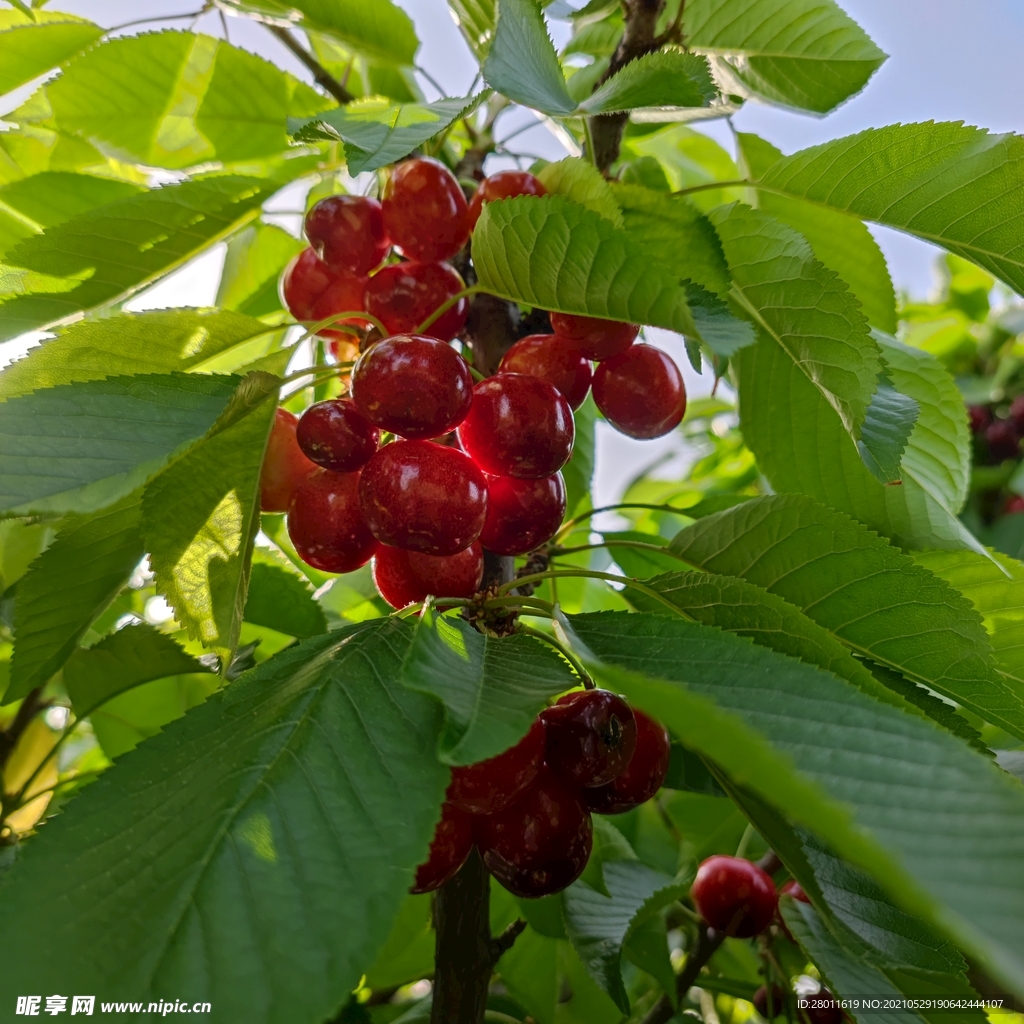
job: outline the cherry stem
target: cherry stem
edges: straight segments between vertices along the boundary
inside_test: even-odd
[[[319,364],[301,369],[281,379],[281,386],[285,385],[301,379],[305,377],[318,377],[330,374],[335,374],[344,369],[352,367],[355,363],[349,362],[344,363],[328,364]]]
[[[551,553],[552,557],[557,557],[605,548],[622,547],[655,552],[672,558],[691,568],[694,568],[689,562],[666,546],[615,538],[600,542],[566,548],[552,548]]]
[[[727,936],[726,930],[720,931],[702,925],[698,929],[696,946],[687,956],[684,966],[676,981],[678,998],[681,1003],[698,977],[702,969],[722,944]],[[643,1019],[641,1024],[666,1024],[674,1015],[675,1011],[667,996],[663,996]]]
[[[596,684],[579,659],[571,649],[557,638],[538,629],[524,625],[520,625],[519,632],[532,636],[550,645],[567,660],[576,672],[585,688],[594,689]]]
[[[314,323],[296,343],[300,343],[307,338],[336,323],[341,320],[353,318],[363,320],[373,325],[385,338],[390,333],[380,320],[365,311],[344,311],[332,315],[318,322]],[[358,335],[356,329],[351,325],[340,324],[339,329]]]
[[[608,582],[618,583],[646,594],[667,607],[676,615],[682,615],[682,610],[656,590],[632,578],[598,571],[581,569],[573,570],[550,570],[521,577],[498,588],[498,594],[506,593],[510,589],[528,583],[565,578],[588,578]]]
[[[481,286],[475,285],[466,288],[450,297],[438,307],[421,323],[417,327],[414,333],[421,334],[441,317],[446,312],[463,299],[479,293],[484,290]]]
[[[671,512],[689,518],[687,510],[665,504],[627,503],[618,503],[589,510],[563,523],[556,535],[558,537],[565,533],[570,531],[572,527],[598,514],[623,509],[636,509]]]

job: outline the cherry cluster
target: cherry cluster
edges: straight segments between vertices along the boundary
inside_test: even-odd
[[[988,405],[974,405],[968,407],[969,421],[982,462],[997,465],[1008,460],[1016,460],[1020,455],[1020,444],[1024,434],[1024,395],[1016,397],[1002,416],[996,407]]]
[[[668,768],[670,740],[664,726],[629,706],[621,697],[604,689],[572,691],[540,714],[523,740],[497,757],[454,770],[427,861],[418,868],[412,892],[423,893],[438,888],[459,870],[476,844],[490,873],[507,889],[520,897],[537,898],[560,891],[577,879],[586,866],[592,847],[591,813],[623,814],[651,798],[662,785]]]

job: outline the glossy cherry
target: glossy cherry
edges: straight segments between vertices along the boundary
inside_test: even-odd
[[[686,395],[682,375],[673,360],[661,350],[649,345],[639,344],[600,364],[594,376],[593,391],[596,404],[607,419],[617,430],[634,438],[649,439],[667,434],[681,422],[686,408]]]
[[[1008,420],[996,420],[986,428],[984,434],[990,456],[993,461],[1000,462],[1017,458],[1019,453],[1020,437],[1013,423]]]
[[[481,815],[494,814],[509,806],[536,778],[544,762],[545,732],[540,720],[536,718],[525,737],[512,747],[497,756],[472,765],[453,768],[451,780],[446,796],[448,801],[465,811]]]
[[[477,543],[454,555],[436,556],[384,545],[378,547],[373,564],[373,580],[382,597],[394,608],[403,608],[410,604],[423,602],[430,594],[437,598],[452,597],[471,597],[479,588],[483,573],[483,550]]]
[[[384,190],[382,203],[385,228],[391,240],[407,258],[419,261],[437,261],[449,259],[461,250],[469,235],[467,203],[462,189],[454,175],[440,162],[431,158],[415,158],[403,162],[394,167]]]
[[[313,248],[308,247],[292,259],[283,271],[280,282],[281,296],[283,303],[297,320],[307,321],[316,319],[313,314],[315,303],[334,280],[336,275],[318,257]]]
[[[531,173],[519,170],[503,170],[488,176],[481,182],[469,204],[468,213],[468,222],[471,231],[475,226],[483,209],[483,204],[491,201],[523,195],[541,196],[547,194],[547,188]]]
[[[380,264],[389,252],[390,243],[385,230],[380,201],[370,197],[347,195],[334,195],[319,201],[306,214],[304,225],[306,235],[320,259],[331,268],[363,275]]]
[[[585,356],[596,361],[604,360],[627,350],[634,342],[639,332],[639,327],[633,324],[598,318],[552,312],[550,316],[552,328],[557,335],[574,341]]]
[[[362,355],[352,371],[351,398],[367,420],[383,429],[410,439],[426,439],[439,436],[455,428],[468,414],[473,398],[473,379],[466,361],[449,345],[434,338],[415,335],[395,335],[377,343]]]
[[[445,801],[442,807],[442,816],[436,828],[429,850],[428,859],[417,868],[414,883],[409,892],[415,894],[425,893],[437,889],[451,878],[462,866],[468,857],[473,845],[472,817]]]
[[[381,432],[365,418],[350,399],[340,398],[319,402],[307,408],[298,422],[297,437],[299,446],[308,459],[327,469],[342,473],[353,472],[362,468],[378,448]]]
[[[285,512],[299,483],[318,467],[303,454],[296,437],[298,419],[286,409],[278,408],[270,432],[260,478],[261,492],[261,512]]]
[[[322,571],[334,573],[347,573],[359,568],[370,560],[378,546],[361,511],[359,499],[359,473],[336,473],[319,468],[305,479],[296,490],[289,505],[287,523],[289,536],[297,552],[306,563]]]
[[[585,867],[592,848],[592,821],[575,788],[544,765],[534,781],[513,804],[498,812],[476,818],[474,824],[475,839],[488,869],[501,884],[515,895],[527,898],[537,898],[561,891],[577,879]]]
[[[801,885],[794,879],[790,879],[781,886],[780,894],[788,895],[797,900],[804,903],[810,903],[810,899],[806,894]]]
[[[488,512],[480,539],[485,548],[500,555],[526,554],[552,538],[560,526],[566,510],[566,494],[564,480],[559,472],[552,476],[534,480],[526,480],[494,476],[488,477]]]
[[[455,555],[477,542],[485,520],[487,501],[486,479],[481,471],[467,455],[453,448],[425,441],[398,441],[380,448],[361,473],[360,500],[364,515],[374,535],[383,543],[426,554]]]
[[[384,267],[368,280],[365,294],[366,310],[382,322],[391,334],[411,334],[439,307],[465,288],[464,281],[449,264],[404,262]],[[464,296],[434,322],[423,329],[423,333],[443,341],[449,341],[456,337],[464,325],[468,316],[469,302]]]
[[[636,745],[629,763],[619,776],[605,785],[583,790],[583,797],[591,811],[603,814],[625,813],[653,797],[662,785],[668,770],[670,754],[670,736],[663,725],[637,709],[632,709],[636,725]]]
[[[556,387],[575,411],[582,404],[590,389],[592,374],[590,362],[582,355],[575,343],[551,334],[538,334],[525,337],[516,342],[505,355],[499,367],[500,372],[509,372],[530,375],[546,381]]]
[[[320,321],[344,312],[364,310],[366,279],[346,271],[336,273],[331,283],[313,304],[311,320]],[[342,341],[353,341],[353,334],[328,328],[321,329],[318,334]],[[357,316],[337,320],[337,324],[362,325],[367,322]]]
[[[750,938],[764,930],[774,917],[777,907],[777,893],[771,877],[757,865],[745,859],[724,855],[716,855],[702,861],[690,891],[699,913],[714,928],[739,938]]]
[[[569,693],[541,713],[547,736],[545,761],[551,769],[577,786],[599,786],[609,783],[625,770],[635,750],[637,734],[633,712],[623,698],[607,690],[593,689]]]
[[[527,479],[537,479],[554,475],[571,457],[575,433],[572,412],[566,400],[557,389],[545,381],[524,374],[500,373],[477,384],[470,412],[458,429],[458,438],[464,450],[489,474]]]

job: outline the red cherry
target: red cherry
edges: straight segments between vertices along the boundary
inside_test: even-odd
[[[306,235],[320,259],[333,269],[365,274],[380,264],[391,246],[384,227],[381,203],[374,198],[349,195],[337,195],[325,198],[314,205],[306,214],[304,225]]]
[[[771,877],[757,865],[745,859],[723,855],[715,855],[702,862],[698,869],[691,891],[698,912],[717,931],[726,931],[731,937],[750,938],[764,930],[774,917],[777,906],[777,893]]]
[[[469,205],[468,212],[468,220],[470,231],[474,228],[482,211],[483,203],[523,195],[544,196],[548,191],[541,182],[531,173],[519,170],[503,170],[490,175],[481,182]]]
[[[485,520],[487,500],[486,478],[470,458],[453,448],[424,441],[398,441],[381,448],[362,471],[360,497],[363,512],[375,536],[383,543],[426,554],[455,555],[477,542]]]
[[[352,399],[366,418],[377,426],[410,439],[426,439],[439,436],[455,428],[468,414],[473,398],[473,379],[466,361],[447,343],[419,335],[396,335],[379,342],[362,355],[353,369],[351,389]]]
[[[773,985],[771,989],[771,998],[769,1002],[769,990],[763,985],[756,990],[752,1002],[758,1013],[768,1021],[783,1014],[785,1009],[785,993],[779,985]]]
[[[362,468],[379,447],[380,431],[365,419],[350,399],[341,398],[324,401],[310,406],[298,421],[297,438],[299,446],[308,459],[327,469],[341,473],[352,472]]]
[[[596,361],[604,360],[627,350],[633,343],[640,331],[637,325],[605,319],[552,312],[549,317],[555,334],[574,341],[585,356]]]
[[[436,556],[383,545],[378,548],[374,559],[373,580],[382,597],[394,608],[403,608],[410,604],[423,602],[430,594],[436,597],[471,597],[479,588],[483,573],[483,550],[477,542],[456,555]]]
[[[533,783],[516,801],[502,811],[476,818],[474,824],[475,837],[488,870],[507,889],[519,897],[537,898],[561,891],[577,879],[585,867],[592,848],[592,825],[590,817],[576,790],[545,766],[541,769]]]
[[[417,158],[402,162],[393,169],[384,191],[382,204],[385,228],[392,241],[410,259],[421,261],[436,261],[449,259],[461,250],[468,237],[467,203],[462,189],[454,175],[439,161],[429,158]]]
[[[573,410],[579,408],[589,392],[592,376],[591,364],[579,351],[575,343],[551,334],[540,334],[525,337],[515,343],[507,352],[501,362],[499,371],[524,374],[545,380],[559,390]]]
[[[378,546],[361,512],[359,500],[359,473],[336,473],[319,468],[303,481],[296,490],[289,506],[287,523],[289,536],[299,555],[308,564],[325,572],[346,573],[359,568],[370,560]]]
[[[365,299],[366,279],[345,271],[335,273],[331,283],[313,304],[311,320],[320,321],[340,313],[365,309]],[[354,335],[324,327],[318,334],[334,339],[352,341]],[[367,322],[358,317],[351,317],[336,321],[340,324],[362,325]]]
[[[649,439],[667,434],[681,422],[686,408],[686,394],[682,377],[674,361],[660,350],[649,345],[640,344],[600,364],[594,376],[593,389],[595,402],[608,421],[619,431],[634,438]]]
[[[801,885],[794,879],[789,879],[781,888],[781,894],[788,895],[797,900],[804,903],[810,903],[810,899],[806,894]]]
[[[421,323],[445,302],[464,289],[464,282],[457,272],[446,263],[423,263],[405,262],[384,267],[369,279],[366,288],[366,309],[384,324],[390,334],[407,334],[415,332]],[[450,341],[460,332],[468,317],[469,301],[464,297],[426,328],[423,333],[443,341]]]
[[[458,429],[458,438],[463,449],[489,474],[527,479],[537,479],[553,475],[566,463],[571,455],[574,439],[574,423],[571,409],[559,391],[549,383],[523,374],[500,373],[476,385],[471,410]]]
[[[1018,395],[1012,402],[1009,409],[1008,416],[1011,421],[1019,433],[1024,433],[1024,395]]]
[[[566,494],[564,480],[559,472],[552,476],[535,480],[522,480],[509,477],[488,476],[488,507],[487,516],[480,540],[485,548],[500,555],[526,554],[552,538],[560,526],[566,510]]]
[[[979,434],[983,432],[992,421],[992,413],[989,407],[982,405],[968,406],[968,412],[970,427],[973,434]]]
[[[653,797],[662,785],[668,770],[670,753],[670,737],[664,726],[639,710],[633,709],[636,726],[636,743],[634,752],[625,770],[617,778],[605,785],[583,790],[583,797],[591,811],[603,814],[616,814],[628,812]]]
[[[551,769],[577,786],[598,786],[606,784],[621,775],[628,765],[636,747],[637,733],[633,712],[623,698],[607,690],[594,689],[569,693],[541,713],[547,736],[545,761]]]
[[[414,883],[409,891],[414,894],[426,893],[438,888],[450,879],[462,867],[469,855],[473,844],[471,816],[445,802],[442,807],[442,816],[436,828],[429,850],[428,859],[417,868]]]
[[[997,462],[1001,462],[1012,459],[1016,459],[1019,453],[1020,438],[1013,423],[1007,420],[996,420],[985,429],[985,438],[991,458]]]
[[[285,512],[298,484],[317,468],[303,453],[296,438],[297,418],[286,409],[278,408],[270,432],[261,473],[261,512]]]
[[[281,276],[281,297],[286,307],[297,320],[306,321],[316,319],[313,314],[314,305],[335,278],[335,274],[318,258],[313,248],[306,248],[289,262]]]
[[[507,807],[533,782],[543,766],[545,743],[545,730],[542,722],[536,718],[525,737],[514,746],[493,758],[467,766],[453,768],[451,780],[446,796],[452,804],[470,813],[483,815],[496,813]]]
[[[837,1003],[833,994],[823,986],[817,994],[807,997],[807,1002],[812,1004],[802,1008],[811,1024],[840,1024],[844,1017],[842,1009]]]

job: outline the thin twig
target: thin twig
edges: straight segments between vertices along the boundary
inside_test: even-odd
[[[295,38],[287,28],[264,22],[265,27],[283,43],[307,68],[312,74],[316,82],[342,105],[352,102],[356,97],[331,75]]]
[[[105,30],[104,34],[108,35],[121,30],[138,25],[167,21],[194,19],[206,13],[211,7],[207,6],[198,11],[190,12],[186,14],[153,16],[145,18],[137,19],[113,26]]]
[[[682,971],[677,978],[677,995],[680,1002],[684,999],[698,977],[702,969],[721,945],[726,937],[726,932],[702,927],[698,931],[697,947],[688,955]],[[665,1024],[674,1016],[674,1009],[667,996],[663,996],[642,1020],[641,1024]]]

